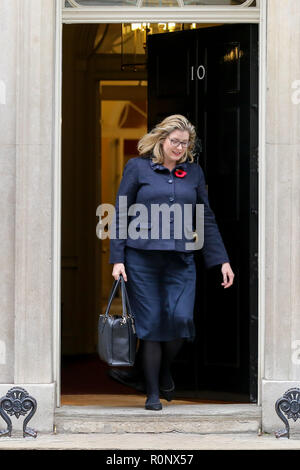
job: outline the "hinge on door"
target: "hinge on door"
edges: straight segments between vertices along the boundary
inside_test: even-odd
[[[257,280],[258,272],[258,252],[253,252],[250,256],[249,260],[250,262],[250,267],[249,265],[250,271],[250,275],[249,280],[251,285],[255,284]]]
[[[250,162],[250,168],[251,172],[255,172],[258,173],[258,147],[256,147],[253,151],[251,155]]]
[[[195,142],[194,147],[195,163],[199,164],[200,156],[200,155],[203,151],[202,140],[198,137],[197,136]]]
[[[252,265],[255,269],[257,272],[258,268],[258,252],[254,252],[252,258]]]

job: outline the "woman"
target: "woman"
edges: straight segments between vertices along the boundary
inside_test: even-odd
[[[129,160],[125,166],[116,201],[114,225],[115,229],[115,237],[110,240],[110,262],[113,266],[112,276],[116,279],[122,274],[127,284],[127,289],[132,311],[135,316],[137,336],[142,342],[142,361],[146,385],[147,397],[145,408],[151,410],[161,410],[160,394],[170,402],[175,388],[171,373],[171,365],[185,340],[193,340],[195,335],[193,316],[195,296],[196,273],[194,257],[195,250],[199,249],[197,242],[198,234],[194,229],[196,223],[195,216],[196,205],[204,204],[204,241],[202,251],[206,267],[221,265],[224,289],[230,287],[233,283],[234,274],[230,266],[229,259],[216,223],[214,215],[209,205],[203,172],[200,166],[193,162],[193,151],[196,135],[194,126],[182,115],[171,115],[158,124],[155,128],[141,138],[138,144],[139,156]],[[187,223],[182,213],[188,204],[191,209],[192,219]],[[162,218],[155,213],[158,207],[164,208],[165,212]],[[124,228],[129,232],[124,237]],[[178,212],[182,216],[178,223]],[[178,238],[178,231],[182,234]]]

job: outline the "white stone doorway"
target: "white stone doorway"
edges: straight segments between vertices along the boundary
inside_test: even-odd
[[[84,147],[84,143],[79,141],[76,133],[75,138],[71,133],[66,135],[62,134],[62,150],[64,149],[64,145],[68,145],[68,138],[72,143],[73,148],[76,152],[72,155],[80,155],[80,152],[85,154],[84,159],[83,157],[80,164],[81,166],[75,163],[79,161],[73,159],[75,175],[75,178],[68,182],[69,188],[72,188],[72,185],[77,184],[81,181],[83,185],[87,184],[92,181],[93,175],[93,170],[89,171],[89,163],[88,154],[93,151],[93,149]],[[83,58],[84,54],[88,51],[81,49],[82,56],[76,57],[76,80],[73,81],[72,77],[66,80],[66,84],[65,93],[71,93],[71,90],[77,87],[77,90],[82,90],[81,86],[84,86],[85,81],[84,77],[87,65],[87,63]],[[92,345],[93,341],[93,336],[88,333],[93,330],[93,324],[95,324],[95,317],[92,321],[89,325],[83,318],[83,322],[78,322],[77,328],[82,329],[86,332],[87,335],[84,341],[84,346],[88,350]],[[71,256],[66,256],[61,269],[67,268],[66,269],[72,272],[76,264],[76,260]],[[56,354],[55,359],[57,375],[58,391],[57,396],[60,397],[60,374],[61,372],[60,355]],[[85,259],[86,267],[90,266],[89,260],[91,260],[95,254],[99,256],[99,251],[97,254],[97,247],[95,245]],[[91,271],[89,275],[94,276],[94,280],[96,287],[101,273]],[[90,84],[94,86],[98,86],[94,79],[93,74],[95,70],[91,66],[91,80]],[[72,217],[67,225],[65,225],[65,230],[72,232]],[[104,74],[102,80],[102,85],[109,87],[110,85],[107,81],[104,85],[104,78],[108,79],[112,78]],[[93,225],[88,228],[87,233],[94,235],[95,225]],[[63,330],[64,324],[60,332],[59,321],[56,320],[56,330],[60,335]],[[93,218],[93,210],[94,206],[92,203],[90,209],[91,220]],[[130,80],[132,83],[133,79],[129,74],[128,79],[129,83],[126,85],[131,87]],[[92,300],[91,306],[95,301],[94,306],[100,300],[96,298]],[[90,47],[89,41],[87,41],[86,45],[81,44],[80,47]],[[70,325],[71,325],[75,317],[69,317]],[[65,338],[63,346],[67,346],[68,339]],[[80,339],[76,344],[80,352]],[[81,288],[85,285],[79,282],[78,287]],[[84,213],[83,215],[83,219],[79,219],[81,223],[84,223]],[[89,93],[93,93],[94,89],[89,88]],[[78,109],[84,104],[77,103]],[[114,151],[118,153],[118,143]],[[81,217],[77,212],[73,217]],[[66,276],[65,285],[68,283],[68,276]],[[56,344],[56,351],[58,352],[60,348]],[[82,177],[85,174],[88,178],[84,180]],[[80,120],[74,125],[80,126]],[[90,31],[92,31],[94,26],[96,28],[97,24],[94,24]],[[72,55],[68,55],[68,59],[69,61]],[[85,33],[83,28],[82,31],[83,37]],[[89,101],[90,96],[86,95],[86,96]],[[137,137],[133,135],[132,140]],[[93,117],[97,120],[97,115]],[[97,174],[99,168],[97,168],[96,173]],[[60,401],[58,397],[58,406]],[[109,93],[108,87],[106,92]],[[140,81],[144,81],[142,77]],[[81,264],[81,269],[84,267]],[[66,126],[70,129],[72,127]],[[62,309],[64,308],[62,302]],[[64,103],[63,99],[61,103]],[[86,308],[90,308],[87,305]],[[98,143],[100,146],[100,141]],[[89,346],[89,341],[91,342]],[[70,279],[71,275],[69,278],[70,283]],[[111,64],[112,68],[113,64]],[[64,96],[64,89],[63,94]],[[68,324],[67,329],[68,331]]]

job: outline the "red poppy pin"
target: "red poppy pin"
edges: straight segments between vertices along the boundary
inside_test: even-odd
[[[179,169],[178,169],[174,172],[175,176],[182,178],[185,176],[186,176],[187,172],[183,170]]]

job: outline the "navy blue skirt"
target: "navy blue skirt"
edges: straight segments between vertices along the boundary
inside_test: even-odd
[[[152,341],[171,341],[178,338],[185,338],[190,341],[195,339],[194,311],[196,276],[196,271],[194,255],[190,253],[162,250],[142,250],[125,246],[125,269],[127,276],[126,286],[130,305],[135,318],[137,338]]]

